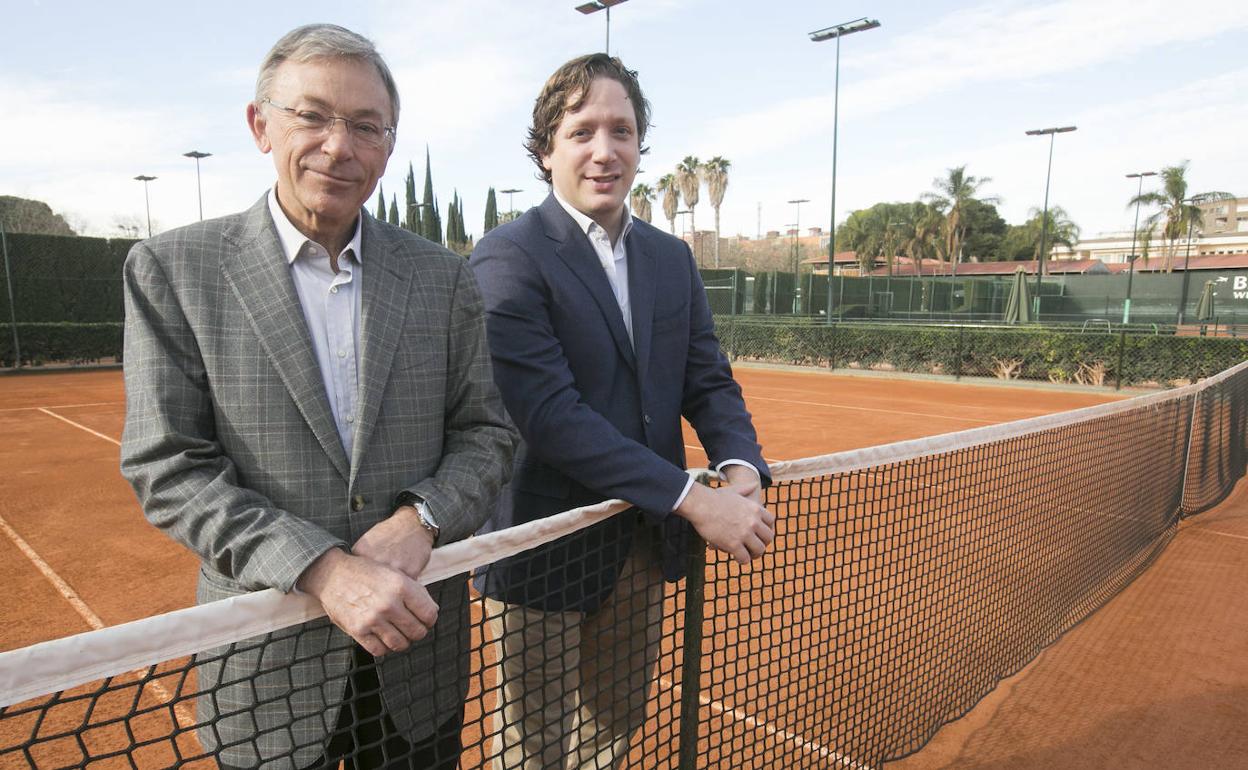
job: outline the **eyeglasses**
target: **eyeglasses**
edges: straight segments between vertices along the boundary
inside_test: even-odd
[[[283,112],[294,122],[297,129],[324,136],[331,131],[336,121],[342,121],[352,140],[366,146],[377,149],[385,147],[387,143],[395,141],[396,129],[392,126],[384,126],[372,121],[364,120],[357,121],[343,117],[323,114],[310,110],[297,110],[277,103],[266,96],[262,101]]]

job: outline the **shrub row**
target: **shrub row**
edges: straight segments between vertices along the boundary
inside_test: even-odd
[[[733,359],[836,368],[862,369],[959,376],[980,376],[1065,383],[1159,387],[1184,384],[1229,368],[1248,357],[1248,339],[1217,337],[1181,337],[1138,332],[1082,333],[1074,330],[1018,329],[964,326],[879,325],[844,323],[821,325],[769,323],[722,317],[716,320],[721,343]]]

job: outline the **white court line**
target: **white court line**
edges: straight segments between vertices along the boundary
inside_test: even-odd
[[[92,628],[97,630],[104,627],[104,623],[81,599],[76,593],[26,541],[0,516],[0,527],[14,544],[57,590],[87,624]]]
[[[848,410],[910,416],[934,418],[981,423],[987,425],[999,424],[1000,420],[986,420],[968,417],[958,417],[942,414],[922,413],[888,409],[880,409],[849,405],[802,401],[747,395],[746,400],[758,400],[801,405],[817,406],[821,407]]]
[[[33,406],[21,407],[13,407],[0,409],[0,413],[4,412],[27,411],[39,410],[44,408],[51,409],[81,408],[86,407],[124,405],[124,401],[120,402],[103,402],[72,404],[52,405],[45,407],[37,407]]]
[[[1200,532],[1231,538],[1243,540],[1248,540],[1248,536],[1218,531],[1217,530],[1198,528],[1192,528],[1188,531]]]
[[[800,736],[770,725],[736,708],[730,708],[703,693],[699,693],[699,702],[721,715],[728,716],[753,729],[761,729],[769,735],[782,737],[785,741],[799,748],[827,759],[831,759],[838,764],[860,770],[871,770],[871,766],[858,763],[831,749],[816,742],[806,740]],[[676,684],[666,677],[660,677],[659,684],[673,691],[682,691],[682,687]]]
[[[19,549],[57,590],[61,595],[90,627],[96,630],[104,628],[105,624],[76,593],[70,585],[44,560],[37,553],[1,516],[0,527]],[[38,407],[37,410],[114,444],[120,446],[119,441],[57,414],[44,407]],[[177,720],[182,728],[194,727],[196,721],[184,702],[175,702],[173,706]],[[168,702],[175,701],[173,694],[157,681],[150,681],[150,688],[161,698]],[[135,674],[142,675],[142,672],[136,670]]]
[[[37,407],[39,411],[107,441],[119,447],[121,442],[113,438],[53,412],[49,409],[44,407]]]

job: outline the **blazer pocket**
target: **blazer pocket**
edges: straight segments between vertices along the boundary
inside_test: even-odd
[[[405,350],[401,349],[397,352],[394,367],[396,371],[405,372],[416,370],[431,370],[442,371],[446,366],[441,352],[433,349],[413,350]]]
[[[536,463],[526,463],[522,462],[516,466],[512,484],[515,489],[526,493],[558,498],[565,498],[569,495],[571,482],[567,476],[547,465]]]
[[[656,316],[652,324],[653,332],[657,333],[680,328],[682,326],[688,327],[688,306],[683,306],[674,312],[666,313],[661,316]]]
[[[248,588],[213,570],[207,569],[201,565],[199,572],[200,584],[197,591],[198,598],[201,602],[222,599],[250,592]]]

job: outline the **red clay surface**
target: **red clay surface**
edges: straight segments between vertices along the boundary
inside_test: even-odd
[[[1227,767],[1248,756],[1248,654],[1248,591],[1248,517],[1238,516],[1248,502],[1241,494],[1186,526],[1158,563],[1133,586],[988,697],[969,716],[945,728],[925,750],[902,763],[907,767],[1140,767],[1171,763],[1180,749],[1186,766]],[[148,524],[117,468],[124,405],[120,370],[0,376],[0,516],[107,626],[193,604],[197,560]],[[1101,403],[1121,397],[1111,392],[1075,392],[962,383],[833,376],[821,373],[740,367],[736,369],[768,459],[785,460],[949,432]],[[7,535],[0,538],[0,576],[9,588],[0,595],[0,651],[90,629],[86,621]],[[692,431],[685,431],[691,466],[705,462]]]
[[[1113,600],[1042,653],[1020,673],[1003,682],[965,717],[946,726],[915,756],[885,765],[890,770],[926,770],[930,768],[1018,768],[1022,770],[1100,768],[1248,768],[1248,579],[1248,481],[1241,481],[1230,497],[1216,508],[1186,521],[1154,565]]]

